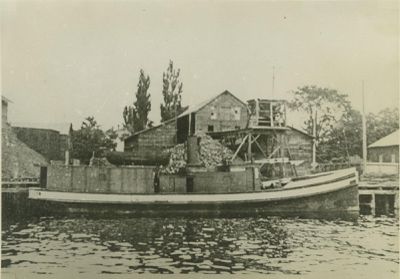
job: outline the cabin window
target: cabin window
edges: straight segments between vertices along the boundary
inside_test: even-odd
[[[214,126],[212,125],[208,125],[208,132],[213,132],[214,130]]]
[[[241,111],[240,107],[234,107],[233,110],[234,116],[234,120],[240,120],[241,112]]]
[[[213,105],[211,108],[210,118],[213,120],[216,120],[217,118],[217,114],[215,110],[215,108]]]

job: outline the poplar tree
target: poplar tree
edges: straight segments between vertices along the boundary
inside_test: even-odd
[[[162,122],[173,118],[180,114],[183,110],[181,104],[181,96],[183,84],[179,81],[180,69],[175,70],[173,66],[173,61],[170,60],[167,71],[163,73],[163,88],[162,92],[164,103],[160,104],[161,118]]]
[[[136,95],[136,100],[133,104],[133,106],[125,106],[123,113],[124,125],[131,133],[137,132],[142,130],[152,125],[152,121],[148,120],[148,115],[151,109],[150,95],[148,91],[150,84],[150,79],[148,75],[146,76],[143,70],[140,70],[139,82],[138,82]]]

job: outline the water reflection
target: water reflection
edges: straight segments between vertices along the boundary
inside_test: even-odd
[[[342,269],[363,270],[367,265],[376,264],[391,274],[396,274],[398,263],[398,221],[393,218],[361,219],[357,222],[311,220],[303,219],[285,219],[276,217],[235,219],[217,218],[134,218],[130,219],[56,218],[49,217],[28,220],[3,225],[2,238],[2,262],[3,272],[13,273],[22,270],[46,276],[68,269],[87,274],[111,273],[115,274],[144,273],[264,273],[305,274],[319,270],[325,271],[334,270],[340,264]]]

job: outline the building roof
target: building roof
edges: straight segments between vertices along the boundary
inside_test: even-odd
[[[292,126],[286,126],[289,128],[302,134],[311,138],[315,138],[313,136],[309,134],[305,131],[301,129],[296,128]]]
[[[399,130],[396,131],[388,135],[369,145],[369,148],[380,147],[394,146],[399,145]]]
[[[196,112],[203,108],[204,107],[209,104],[220,96],[224,94],[228,94],[241,103],[246,106],[248,106],[246,104],[230,92],[226,90],[198,104],[191,106],[185,108],[185,111],[180,114],[177,118],[180,118]],[[140,134],[146,133],[162,126],[176,120],[176,118],[172,118],[157,125],[137,132],[126,138],[125,140],[129,139],[136,136]]]
[[[153,127],[144,129],[140,131],[136,132],[133,134],[125,138],[125,140],[127,140],[138,135],[149,132],[162,126],[170,123],[174,121],[175,121],[176,118],[173,118],[166,121],[154,126]]]
[[[52,130],[60,132],[60,134],[69,134],[70,123],[42,123],[24,122],[13,122],[12,125],[14,127],[26,128],[37,129],[41,129]]]
[[[245,103],[230,92],[227,90],[223,91],[223,92],[216,95],[211,98],[204,101],[198,104],[191,106],[189,106],[189,108],[178,116],[178,118],[194,113],[198,111],[206,106],[212,102],[220,96],[224,94],[228,94],[241,103],[245,106],[247,106],[247,104]]]

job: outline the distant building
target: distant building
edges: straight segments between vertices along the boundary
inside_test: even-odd
[[[12,128],[18,139],[23,142],[31,148],[42,155],[48,160],[65,160],[65,152],[67,148],[67,142],[69,127],[69,123],[61,124],[26,123],[14,123]]]
[[[399,163],[399,130],[398,130],[380,139],[372,144],[368,146],[368,162],[393,163]]]
[[[313,136],[312,136],[305,132],[299,129],[293,127],[289,127],[289,131],[286,132],[288,141],[288,147],[289,147],[292,159],[296,160],[300,160],[311,163],[312,161]]]
[[[24,143],[17,138],[10,125],[8,122],[8,104],[10,100],[3,96],[2,97],[2,148],[1,152],[2,168],[2,181],[9,181],[13,179],[30,178],[38,178],[40,173],[40,166],[48,165],[47,164],[46,158],[34,150],[30,148]]]

